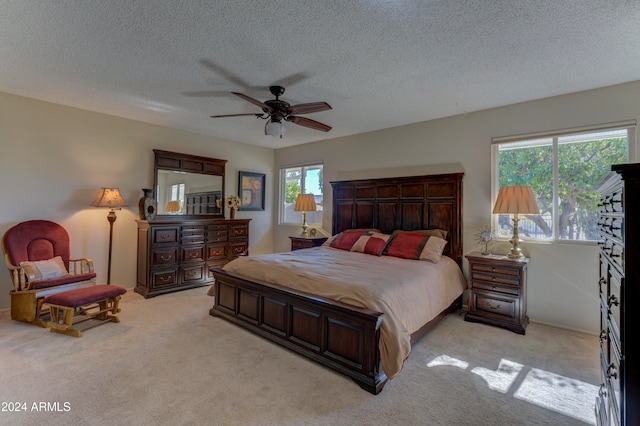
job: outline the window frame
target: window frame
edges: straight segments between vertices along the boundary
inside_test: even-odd
[[[301,189],[301,193],[305,193],[304,180],[305,173],[304,170],[321,168],[322,172],[324,172],[324,163],[320,161],[315,161],[306,163],[282,166],[279,169],[279,182],[278,223],[280,225],[299,226],[302,222],[302,212],[296,212],[297,217],[296,221],[285,221],[286,183],[286,174],[288,169],[303,168],[303,175]],[[307,222],[309,226],[322,226],[322,215],[320,215],[320,223],[312,222],[314,215],[307,214]],[[323,184],[322,195],[324,201],[324,186]]]
[[[590,240],[562,239],[558,237],[558,221],[559,205],[558,201],[559,183],[558,139],[574,135],[620,130],[627,130],[627,163],[635,158],[636,134],[636,120],[629,120],[621,122],[611,123],[545,132],[541,132],[509,136],[495,137],[491,139],[491,210],[495,204],[499,190],[499,179],[498,160],[499,146],[504,144],[531,141],[538,139],[551,139],[553,162],[553,179],[552,234],[549,238],[541,238],[531,237],[527,238],[527,242],[544,243],[582,244],[593,245],[597,244],[597,240]],[[497,229],[500,215],[491,214],[491,229]],[[511,237],[501,237],[494,233],[494,237],[498,240],[509,240]]]

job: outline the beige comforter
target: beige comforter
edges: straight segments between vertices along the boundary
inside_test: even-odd
[[[380,349],[382,367],[389,378],[396,376],[400,371],[411,350],[410,335],[436,316],[453,302],[467,287],[465,279],[458,265],[445,255],[437,265],[427,261],[410,260],[384,256],[377,256],[334,249],[329,247],[319,247],[289,252],[237,258],[223,267],[225,271],[244,278],[282,285],[326,298],[384,313],[384,317],[381,326]]]

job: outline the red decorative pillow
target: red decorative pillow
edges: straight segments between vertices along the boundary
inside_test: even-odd
[[[329,246],[337,249],[350,251],[354,245],[362,235],[369,235],[369,232],[361,232],[345,231],[335,236],[331,242]]]
[[[447,241],[438,237],[414,233],[399,233],[389,242],[384,253],[385,255],[408,259],[421,260],[428,260],[436,264],[439,261]]]
[[[387,243],[391,236],[389,235],[378,233],[371,233],[371,235],[367,234],[361,235],[355,243],[350,250],[354,252],[358,252],[368,254],[379,256],[381,255]]]

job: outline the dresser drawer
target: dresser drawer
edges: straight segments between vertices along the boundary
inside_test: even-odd
[[[226,243],[219,243],[215,244],[208,244],[206,252],[206,261],[221,259],[225,259],[227,256],[227,252],[226,254],[227,247]]]
[[[160,244],[177,244],[179,241],[179,227],[175,226],[176,227],[156,227],[152,228],[152,241],[151,241],[153,245]]]
[[[165,267],[179,264],[178,263],[178,247],[170,247],[166,248],[160,247],[153,247],[151,254],[151,266],[154,267],[159,267],[157,266]]]
[[[171,270],[163,270],[151,271],[151,288],[155,290],[169,288],[178,286],[177,275],[177,269],[173,269]]]
[[[188,285],[200,281],[204,281],[206,276],[205,271],[205,264],[200,264],[198,265],[183,265],[181,272],[182,278],[181,283]]]
[[[608,403],[608,410],[611,417],[616,418],[620,418],[621,407],[620,380],[621,373],[620,368],[620,360],[616,353],[610,358],[608,360],[601,350],[601,364],[604,381]]]
[[[207,241],[209,242],[228,241],[229,233],[229,226],[225,225],[209,225],[207,233]]]
[[[613,338],[619,346],[620,338],[621,310],[620,311],[621,291],[622,276],[613,268],[610,268],[608,277],[609,289],[609,293],[606,302],[606,306],[612,331],[614,335]]]
[[[611,216],[607,217],[601,217],[599,225],[599,229],[602,234],[607,235],[619,239],[623,238],[622,228],[623,222],[623,218],[619,216]]]
[[[247,242],[242,242],[240,243],[234,243],[230,244],[230,249],[231,251],[230,256],[232,257],[236,257],[248,254],[248,246]]]
[[[246,239],[248,235],[248,227],[244,225],[239,225],[241,226],[231,226],[230,228],[231,232],[230,239]]]
[[[205,245],[197,245],[195,246],[183,246],[182,251],[182,262],[186,263],[193,262],[200,262],[205,260]]]

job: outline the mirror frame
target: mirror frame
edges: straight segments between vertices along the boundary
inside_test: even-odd
[[[206,157],[154,149],[154,176],[153,195],[157,202],[158,170],[164,170],[177,171],[218,176],[222,176],[222,200],[225,200],[225,169],[227,160]],[[218,218],[224,219],[224,205],[219,214],[177,215],[156,215],[156,220],[164,220],[181,221],[197,219]]]

